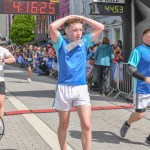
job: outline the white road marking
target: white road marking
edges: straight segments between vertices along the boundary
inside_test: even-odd
[[[58,150],[60,149],[58,140],[57,135],[54,131],[49,128],[45,123],[34,114],[23,114],[24,117],[30,124],[38,133],[50,147],[54,150]],[[26,106],[20,101],[15,97],[7,90],[7,94],[6,96],[11,103],[15,106],[17,110],[28,110],[30,109]],[[73,150],[68,144],[67,146],[67,150]]]
[[[18,70],[4,70],[4,73],[21,73],[26,71]]]

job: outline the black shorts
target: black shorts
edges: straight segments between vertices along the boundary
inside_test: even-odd
[[[27,67],[29,67],[33,68],[33,62],[27,62]]]
[[[1,95],[5,95],[5,82],[3,81],[1,82],[0,83],[0,93]]]

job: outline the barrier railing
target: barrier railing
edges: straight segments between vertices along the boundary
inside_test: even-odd
[[[114,99],[118,97],[121,94],[126,96],[126,98],[130,97],[133,90],[132,89],[132,78],[127,72],[127,63],[118,63],[120,64],[113,62],[111,66],[110,73],[110,88],[111,90],[109,94],[108,95],[108,96],[112,94],[115,91],[117,93],[114,98]]]

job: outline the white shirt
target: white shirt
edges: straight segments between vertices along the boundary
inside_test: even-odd
[[[10,55],[12,54],[7,50],[7,49],[0,46],[0,59],[4,59],[8,57]],[[0,62],[0,82],[3,81],[5,81],[4,76],[3,65],[5,64],[2,62]]]

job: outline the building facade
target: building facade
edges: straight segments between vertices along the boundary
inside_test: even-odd
[[[65,16],[69,15],[69,10],[70,12],[69,7],[69,0],[59,0],[59,18],[63,18]]]
[[[123,37],[122,24],[122,20],[120,16],[99,16],[101,17],[97,17],[96,20],[100,21],[101,23],[105,25],[105,29],[103,33],[102,32],[102,37],[106,36],[107,37],[109,38],[111,44],[113,44],[117,43],[118,39],[119,40],[123,41]]]
[[[90,5],[90,0],[69,0],[69,4],[70,14],[73,15],[73,14],[78,15],[82,15],[88,17],[89,17],[90,10],[89,3]]]
[[[7,44],[9,42],[9,38],[10,26],[10,15],[4,14],[0,14],[0,21],[1,19],[0,24],[0,44]]]
[[[48,18],[50,16],[46,15],[36,15],[35,18],[36,22],[35,23],[35,33],[36,35],[34,41],[36,43],[40,43],[41,42],[46,43],[48,38],[48,34],[49,30],[48,25],[49,27]]]

